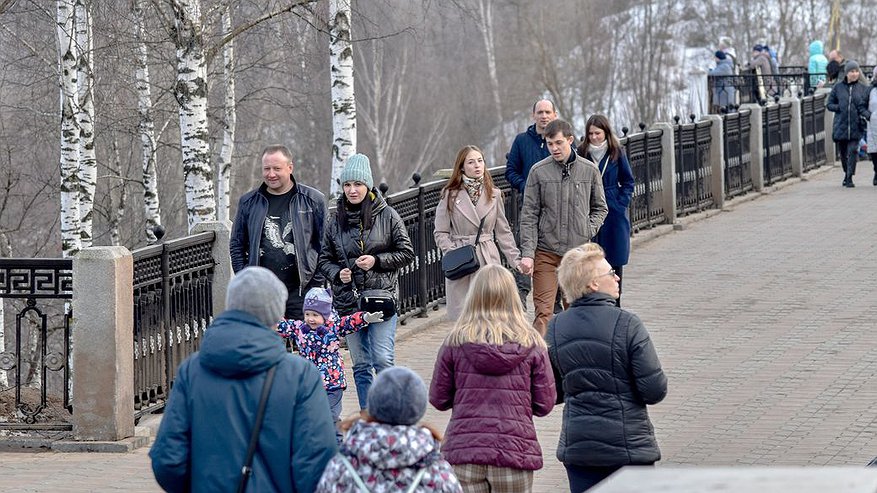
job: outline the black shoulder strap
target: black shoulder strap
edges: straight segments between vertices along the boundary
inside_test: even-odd
[[[263,385],[255,422],[250,439],[245,462],[241,470],[241,476],[237,491],[239,493],[243,493],[246,489],[249,478],[252,474],[252,463],[258,444],[261,429],[264,418],[265,410],[276,370],[278,364],[274,364],[267,372],[264,384]]]
[[[478,245],[483,226],[486,216],[485,216],[481,218],[481,219],[478,230],[475,240],[474,247]]]

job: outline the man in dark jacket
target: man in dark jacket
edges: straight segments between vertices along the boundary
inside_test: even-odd
[[[564,257],[558,270],[559,282],[571,307],[553,318],[549,325],[546,340],[558,390],[558,398],[565,402],[562,425],[556,457],[566,466],[572,492],[583,492],[624,465],[649,465],[659,460],[661,456],[646,406],[660,402],[667,394],[667,381],[648,332],[637,316],[614,305],[619,293],[618,278],[605,258],[601,247],[593,242],[571,249]]]
[[[304,294],[311,288],[322,284],[322,276],[317,273],[317,266],[326,215],[325,198],[322,193],[310,187],[296,182],[293,176],[293,160],[289,149],[281,145],[273,145],[265,148],[261,158],[263,185],[241,197],[234,222],[229,247],[233,270],[237,272],[247,266],[262,266],[272,271],[286,286],[289,293],[284,316],[288,319],[303,319],[303,314],[301,310]]]
[[[870,116],[869,106],[869,86],[860,80],[861,73],[858,63],[853,60],[848,60],[844,65],[844,79],[833,86],[826,105],[827,109],[835,113],[833,122],[832,137],[837,146],[845,176],[842,185],[850,188],[854,187],[853,178],[856,169],[858,148],[859,141],[865,133]]]
[[[550,156],[544,137],[544,129],[549,123],[557,118],[556,110],[552,101],[543,99],[534,103],[532,116],[534,123],[528,127],[526,131],[517,135],[507,156],[507,162],[505,175],[507,180],[518,194],[518,202],[519,220],[513,224],[516,239],[520,245],[520,211],[523,204],[523,196],[528,175],[530,170],[534,164]],[[531,282],[530,277],[519,272],[514,272],[520,297],[525,309],[527,305],[526,300],[531,289]]]
[[[841,72],[846,61],[838,50],[830,50],[828,58],[829,61],[826,67],[827,77],[827,82],[830,84],[837,82],[838,77],[842,75]]]
[[[334,426],[319,370],[305,359],[287,353],[281,339],[272,329],[283,315],[287,295],[285,287],[272,272],[260,267],[248,267],[235,276],[228,287],[226,304],[228,309],[217,317],[205,333],[199,350],[180,365],[157,437],[150,451],[153,471],[158,482],[166,491],[220,492],[237,490],[267,370],[276,366],[274,381],[268,398],[257,451],[254,457],[248,491],[309,493],[314,491],[326,464],[337,452]]]

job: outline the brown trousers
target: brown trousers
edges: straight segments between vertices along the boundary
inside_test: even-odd
[[[532,284],[533,302],[536,315],[533,324],[534,328],[544,336],[547,330],[547,325],[554,312],[554,307],[558,289],[558,282],[557,269],[562,258],[560,255],[537,249],[534,256],[534,267]]]

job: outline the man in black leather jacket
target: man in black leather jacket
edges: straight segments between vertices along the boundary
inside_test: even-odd
[[[263,185],[241,197],[234,222],[229,247],[233,271],[238,272],[247,266],[256,265],[268,268],[284,282],[289,292],[286,308],[285,318],[301,319],[303,297],[309,288],[322,284],[323,278],[318,272],[317,267],[326,216],[326,204],[324,195],[315,189],[296,182],[293,176],[293,160],[289,149],[281,144],[265,147],[261,159]]]

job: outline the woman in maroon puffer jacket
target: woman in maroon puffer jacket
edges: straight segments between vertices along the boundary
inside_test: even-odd
[[[513,276],[501,265],[488,265],[481,268],[472,281],[462,314],[441,348],[436,362],[430,389],[430,403],[439,410],[453,409],[442,450],[447,461],[452,464],[464,491],[532,492],[533,471],[543,468],[542,454],[533,422],[533,416],[545,416],[552,410],[556,399],[556,391],[545,342],[525,319]]]

